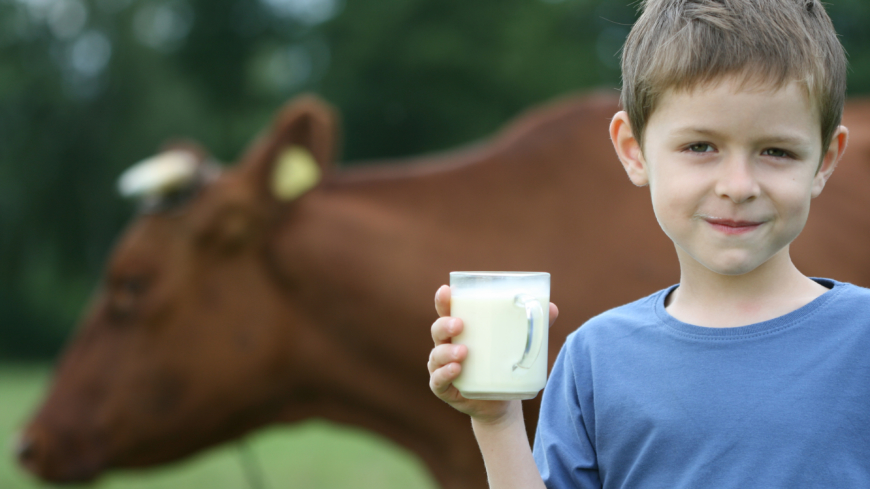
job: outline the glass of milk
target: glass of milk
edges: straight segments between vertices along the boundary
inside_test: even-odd
[[[460,374],[453,384],[465,398],[496,400],[532,399],[546,384],[550,274],[541,272],[450,272],[451,300],[451,317],[462,318],[464,325],[463,332],[452,339],[453,343],[467,345],[468,353]]]

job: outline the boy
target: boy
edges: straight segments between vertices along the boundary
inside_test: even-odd
[[[649,186],[656,218],[676,248],[681,270],[680,284],[591,319],[566,339],[544,392],[533,452],[529,450],[519,402],[473,401],[462,398],[451,384],[460,371],[466,348],[449,342],[462,328],[461,321],[449,317],[449,288],[443,287],[435,294],[439,319],[431,326],[435,346],[429,359],[430,387],[437,396],[471,416],[492,488],[645,487],[651,488],[870,487],[870,290],[832,280],[807,278],[790,262],[789,246],[805,225],[811,199],[819,195],[845,149],[848,132],[840,123],[845,91],[845,57],[829,19],[818,0],[648,0],[623,49],[623,111],[614,116],[609,130],[617,155],[634,185]]]

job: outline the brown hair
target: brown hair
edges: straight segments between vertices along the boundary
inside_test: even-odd
[[[669,90],[689,90],[700,85],[718,82],[725,76],[735,75],[741,78],[742,85],[778,88],[796,80],[802,83],[821,120],[821,134],[824,152],[841,120],[846,88],[846,57],[829,18],[819,0],[642,0],[642,14],[631,30],[622,51],[622,80],[621,104],[628,114],[633,132],[639,143],[643,145],[643,131],[662,94]]]

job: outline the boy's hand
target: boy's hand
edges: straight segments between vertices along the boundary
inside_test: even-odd
[[[449,317],[450,309],[450,287],[445,285],[439,288],[435,296],[435,307],[439,317],[433,324],[431,329],[434,345],[429,357],[428,368],[430,375],[430,389],[441,399],[460,411],[483,423],[498,423],[510,414],[510,401],[473,400],[464,398],[452,384],[462,370],[461,362],[467,357],[467,349],[465,345],[452,345],[452,339],[462,331],[463,325],[461,319]],[[554,304],[550,303],[549,308],[550,327],[558,317],[558,310]]]

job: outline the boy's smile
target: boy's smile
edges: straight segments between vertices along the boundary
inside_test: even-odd
[[[802,230],[808,215],[811,199],[819,194],[834,168],[841,145],[845,146],[845,128],[840,128],[823,162],[820,120],[806,93],[798,83],[793,82],[780,89],[741,89],[735,80],[728,78],[717,84],[688,91],[670,91],[663,95],[646,125],[643,150],[623,140],[621,149],[618,132],[612,132],[617,149],[632,181],[639,185],[649,184],[656,217],[662,228],[675,244],[683,271],[702,267],[720,275],[738,275],[748,273],[771,261],[773,266],[780,258],[789,264],[788,245]]]

